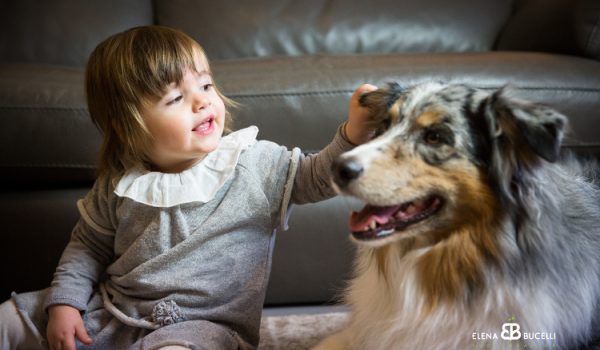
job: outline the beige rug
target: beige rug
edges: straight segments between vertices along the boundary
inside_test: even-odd
[[[266,316],[262,318],[260,334],[261,332],[261,337],[258,349],[263,350],[298,350],[309,349],[323,339],[328,335],[333,333],[342,327],[349,314],[342,312],[338,313],[329,313],[300,315],[278,316]]]

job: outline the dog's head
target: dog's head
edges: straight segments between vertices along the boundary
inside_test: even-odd
[[[404,90],[394,83],[362,96],[361,104],[371,110],[373,118],[380,126],[380,135],[368,143],[342,155],[333,165],[334,184],[338,192],[356,197],[366,202],[367,206],[360,212],[351,214],[350,225],[354,239],[372,246],[381,246],[401,239],[415,247],[433,245],[464,226],[493,220],[500,208],[514,205],[518,200],[520,174],[531,172],[545,161],[554,162],[557,158],[566,118],[550,108],[509,97],[505,89],[489,93],[462,85],[446,85],[435,83],[426,83]]]

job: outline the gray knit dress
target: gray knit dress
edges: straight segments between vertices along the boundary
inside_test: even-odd
[[[44,345],[47,320],[46,307],[56,304],[67,304],[81,310],[87,331],[94,341],[91,347],[78,343],[78,349],[154,349],[169,345],[180,345],[196,349],[252,349],[258,345],[260,320],[270,268],[275,229],[285,226],[287,210],[292,203],[314,202],[333,196],[328,180],[331,162],[338,155],[352,147],[341,135],[339,128],[332,142],[319,153],[305,156],[297,148],[291,151],[272,142],[256,141],[257,127],[249,127],[223,137],[219,148],[194,167],[179,174],[165,174],[148,171],[140,167],[131,169],[118,179],[99,177],[86,197],[77,203],[81,217],[61,258],[50,288],[41,291],[12,295],[18,309],[27,323]]]

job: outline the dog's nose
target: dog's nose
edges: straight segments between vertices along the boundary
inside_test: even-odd
[[[349,182],[359,177],[364,170],[362,164],[354,159],[350,158],[347,159],[339,158],[333,162],[332,167],[333,177],[335,182],[338,186],[343,187],[347,186]]]

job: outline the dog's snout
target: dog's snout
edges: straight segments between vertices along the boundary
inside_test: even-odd
[[[361,163],[356,160],[352,158],[338,158],[333,164],[333,175],[335,183],[340,187],[344,187],[348,185],[348,183],[360,176],[364,169]]]

